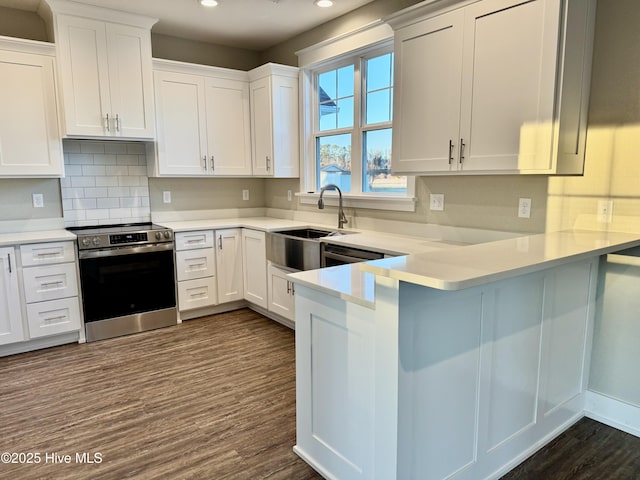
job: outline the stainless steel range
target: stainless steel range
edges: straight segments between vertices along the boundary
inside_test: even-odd
[[[77,235],[80,274],[86,337],[89,342],[177,324],[174,258],[174,242],[173,233],[170,229],[150,223],[67,228]]]

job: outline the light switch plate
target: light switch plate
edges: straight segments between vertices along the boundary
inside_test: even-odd
[[[430,194],[430,210],[435,211],[443,211],[444,209],[444,194]]]
[[[42,208],[44,207],[43,194],[38,193],[34,193],[32,196],[33,208]]]
[[[290,190],[288,190],[287,195],[287,199],[288,201],[292,201],[292,191]]]
[[[531,198],[519,198],[518,215],[519,218],[530,218],[532,201]]]
[[[247,189],[243,189],[242,192],[242,198],[244,201],[248,201],[249,199],[249,190]]]
[[[597,208],[597,219],[598,223],[607,223],[607,224],[612,222],[612,218],[613,202],[612,200],[599,200]]]
[[[163,191],[163,203],[171,203],[171,191]]]

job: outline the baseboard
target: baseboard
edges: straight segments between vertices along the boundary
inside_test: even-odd
[[[640,438],[640,407],[633,405],[624,402],[593,391],[587,391],[585,398],[585,416],[592,419]]]
[[[40,338],[6,345],[0,347],[0,357],[11,355],[58,346],[71,343],[84,343],[79,341],[79,331],[74,331],[76,332],[65,333],[53,336]]]
[[[283,325],[291,329],[295,330],[295,322],[288,319],[252,303],[248,303],[248,308],[262,315]]]

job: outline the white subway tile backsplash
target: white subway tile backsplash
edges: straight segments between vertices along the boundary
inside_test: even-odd
[[[105,153],[105,142],[81,142],[81,149],[82,153],[94,154],[97,153]]]
[[[96,187],[94,188],[85,188],[84,190],[84,194],[85,198],[101,198],[108,197],[108,189],[105,187]]]
[[[97,201],[97,208],[100,209],[105,209],[118,208],[120,205],[120,198],[98,198]]]
[[[101,165],[83,165],[82,169],[83,171],[83,175],[86,176],[105,176],[106,174],[105,166]]]
[[[116,176],[97,176],[96,178],[95,176],[95,181],[96,187],[107,187],[118,186],[118,177]]]
[[[122,155],[117,155],[117,165],[138,166],[139,162],[138,155],[134,155],[124,154]]]
[[[75,176],[70,178],[71,182],[71,187],[95,187],[95,177],[87,176]]]
[[[108,190],[108,196],[111,197],[129,197],[130,195],[130,189],[127,187],[109,187]]]
[[[128,174],[128,167],[126,166],[106,166],[106,175],[111,176],[127,176]]]
[[[141,143],[64,140],[63,145],[66,177],[61,179],[62,202],[65,226],[82,226],[86,225],[143,222],[150,221],[149,194],[146,161],[146,146]]]
[[[146,166],[129,166],[128,168],[128,172],[130,176],[147,176],[147,170]]]
[[[72,206],[73,210],[82,210],[97,209],[97,203],[95,198],[92,199],[86,198],[82,199],[72,199]]]
[[[94,164],[97,165],[116,165],[116,158],[117,158],[115,154],[95,154],[94,157]]]
[[[79,154],[71,153],[67,155],[67,160],[70,165],[93,165],[93,155],[83,153]]]
[[[129,144],[118,142],[106,142],[105,145],[105,154],[126,154],[128,151],[127,145]]]

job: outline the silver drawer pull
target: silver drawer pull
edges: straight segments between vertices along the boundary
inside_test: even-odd
[[[200,239],[202,238],[198,239],[190,239],[185,242],[191,244],[194,243],[204,243],[204,239]]]
[[[65,315],[59,315],[61,316],[51,317],[50,317],[43,319],[45,323],[46,322],[50,322],[62,320],[66,319],[68,317]]]
[[[61,256],[61,252],[57,252],[57,251],[55,252],[41,252],[37,253],[37,257],[46,257],[57,256]]]
[[[205,292],[199,292],[197,293],[192,293],[189,295],[193,298],[194,297],[201,297],[207,295],[207,293]]]
[[[41,287],[46,287],[62,285],[65,282],[61,281],[57,281],[53,282],[49,282],[41,283]]]

